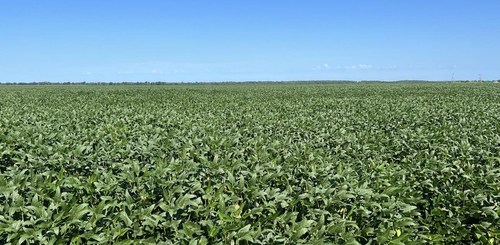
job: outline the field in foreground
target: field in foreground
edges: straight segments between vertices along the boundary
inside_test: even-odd
[[[61,244],[75,243],[94,244],[292,244],[426,244],[498,244],[500,240],[500,86],[492,84],[241,84],[235,85],[144,86],[0,86],[0,243]]]

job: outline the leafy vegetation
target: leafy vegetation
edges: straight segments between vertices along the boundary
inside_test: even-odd
[[[64,86],[5,86],[0,88],[0,244],[266,244],[498,244],[500,240],[500,87],[493,84],[271,84],[164,86]]]

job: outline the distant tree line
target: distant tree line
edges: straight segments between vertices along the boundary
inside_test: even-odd
[[[92,86],[113,85],[182,85],[205,84],[261,84],[292,83],[315,84],[330,84],[353,83],[386,83],[389,81],[375,80],[362,80],[358,81],[350,80],[297,80],[295,81],[247,81],[237,82],[233,81],[215,82],[168,82],[160,81],[152,82],[148,81],[140,82],[85,82],[87,81],[79,82],[50,82],[46,81],[40,82],[8,82],[0,83],[0,85],[88,85]],[[478,80],[470,80],[448,81],[437,81],[415,80],[400,80],[398,81],[391,81],[391,83],[419,83],[442,82],[464,83],[471,82],[479,82]],[[484,80],[480,82],[488,83],[500,83],[500,79],[496,80]]]

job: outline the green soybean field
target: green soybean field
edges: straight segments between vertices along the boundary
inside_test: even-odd
[[[500,244],[500,85],[488,83],[347,83],[343,84],[243,83],[239,84],[146,85],[0,86],[0,244]]]

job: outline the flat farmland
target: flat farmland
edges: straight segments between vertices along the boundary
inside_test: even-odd
[[[500,244],[500,84],[482,83],[426,83],[258,84],[242,83],[150,86],[98,85],[76,86],[0,86],[0,244],[411,244]]]

